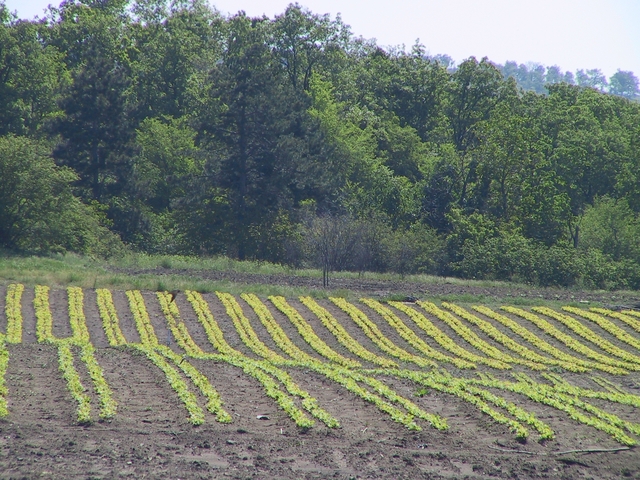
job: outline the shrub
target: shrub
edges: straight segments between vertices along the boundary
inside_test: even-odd
[[[72,184],[78,177],[71,169],[56,166],[45,148],[36,142],[22,137],[7,136],[0,138],[0,176],[2,183],[0,190],[0,247],[36,253],[62,252],[67,251],[104,256],[120,251],[123,247],[119,239],[100,223],[101,217],[96,208],[84,204],[72,194]]]

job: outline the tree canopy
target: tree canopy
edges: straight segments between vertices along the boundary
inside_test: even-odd
[[[341,19],[318,14],[293,3],[275,18],[251,18],[243,12],[225,17],[203,0],[66,0],[39,21],[18,20],[0,3],[0,246],[25,252],[75,251],[102,255],[125,248],[148,252],[219,255],[333,269],[384,270],[520,280],[542,284],[640,288],[640,153],[640,95],[637,76],[621,69],[608,79],[597,69],[563,72],[559,67],[469,58],[457,64],[447,55],[430,56],[419,43],[409,50],[382,47],[354,35]],[[340,245],[341,251],[318,252],[319,246]]]

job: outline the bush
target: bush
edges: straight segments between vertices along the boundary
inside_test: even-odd
[[[596,199],[593,205],[587,208],[581,220],[579,246],[583,250],[598,250],[614,260],[618,261],[626,258],[640,261],[640,222],[637,216],[631,209],[625,199],[613,199],[605,196]]]
[[[84,204],[72,194],[72,184],[78,177],[71,169],[56,166],[45,148],[32,140],[20,137],[0,137],[0,176],[2,183],[0,190],[0,247],[39,254],[68,251],[99,256],[108,256],[118,252],[124,248],[118,237],[101,225],[100,214],[96,208]]]
[[[523,236],[518,232],[505,232],[501,231],[494,237],[490,238],[483,242],[476,242],[470,239],[465,241],[462,248],[462,260],[452,265],[454,272],[463,277],[470,278],[515,281],[545,286],[570,286],[574,284],[579,275],[579,268],[575,261],[576,251],[567,245],[555,245],[550,247]]]
[[[541,244],[537,244],[534,268],[536,268],[536,277],[533,283],[543,286],[557,286],[568,287],[576,284],[581,274],[580,264],[577,260],[578,252],[573,248],[567,244],[559,244],[548,247]]]
[[[640,266],[634,261],[630,259],[626,259],[615,261],[609,256],[596,249],[590,249],[583,252],[579,257],[581,276],[579,284],[587,288],[597,288],[610,290],[617,289],[640,289]]]
[[[451,266],[456,275],[467,278],[515,281],[542,286],[570,287],[576,285],[587,288],[611,289],[640,289],[640,265],[632,259],[626,258],[617,261],[597,249],[576,249],[568,244],[560,243],[550,247],[527,238],[518,233],[500,232],[495,236],[483,242],[477,242],[467,239],[462,248],[462,259]]]
[[[387,268],[402,275],[418,273],[436,273],[443,256],[443,244],[441,239],[432,228],[417,224],[406,230],[397,230],[388,234],[383,245],[386,251]]]

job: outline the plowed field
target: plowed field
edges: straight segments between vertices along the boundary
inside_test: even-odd
[[[0,478],[321,478],[640,478],[640,320],[638,312],[566,307],[562,309],[468,306],[422,301],[384,303],[366,297],[356,302],[242,295],[99,290],[34,288],[13,284],[0,287]]]

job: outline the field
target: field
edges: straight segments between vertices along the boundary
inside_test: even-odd
[[[640,478],[640,318],[639,312],[568,306],[501,307],[450,302],[376,300],[372,294],[358,299],[243,294],[124,290],[101,288],[52,288],[11,283],[0,289],[0,478],[112,478],[117,477],[176,478]]]

